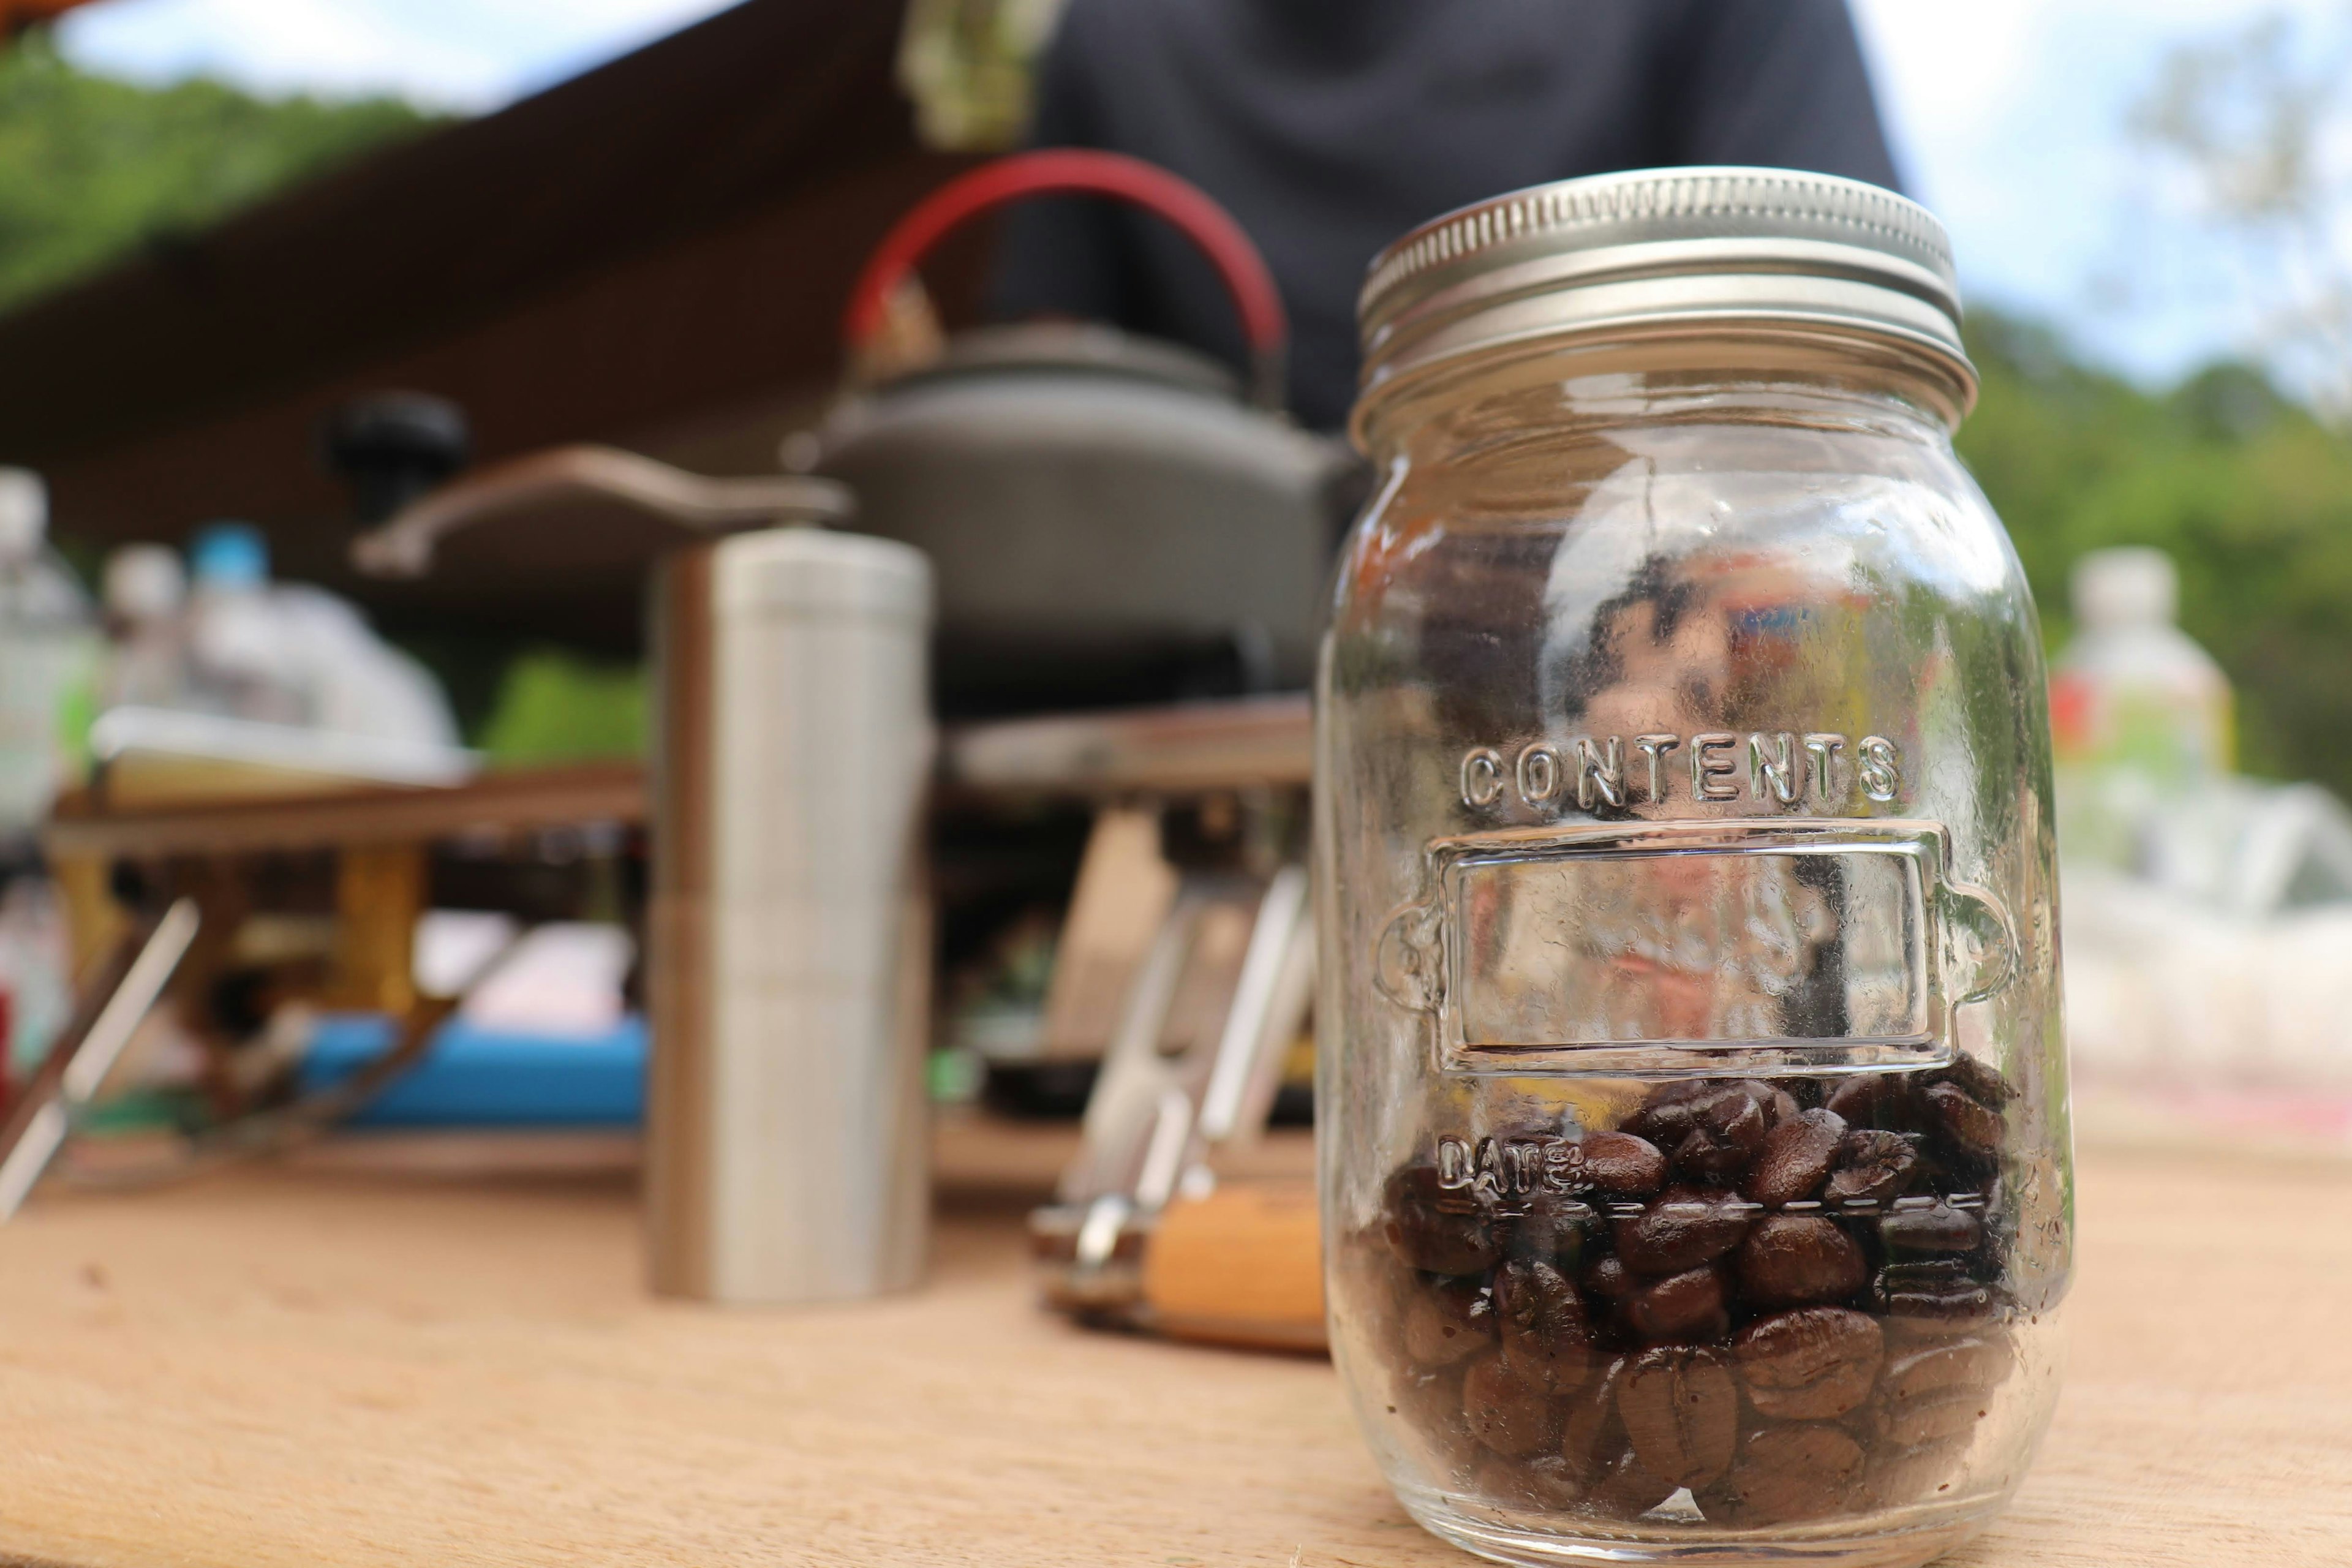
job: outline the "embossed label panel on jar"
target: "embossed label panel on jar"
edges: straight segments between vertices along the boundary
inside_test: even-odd
[[[1937,824],[1783,820],[1524,829],[1445,840],[1430,847],[1431,901],[1398,912],[1381,941],[1380,982],[1393,1001],[1433,1015],[1447,1070],[1493,1072],[1722,1070],[1735,1060],[1752,1070],[1806,1070],[1935,1061],[1950,1054],[1952,1009],[1998,990],[2012,965],[2009,921],[1984,893],[1946,880],[1945,833]]]

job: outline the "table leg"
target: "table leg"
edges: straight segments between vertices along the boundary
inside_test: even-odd
[[[337,858],[337,929],[330,1002],[335,1006],[383,1012],[396,1017],[405,1016],[416,1000],[413,973],[415,931],[426,894],[426,858],[423,846],[407,846],[344,848]]]

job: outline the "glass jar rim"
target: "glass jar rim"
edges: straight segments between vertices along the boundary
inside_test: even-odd
[[[1370,456],[1410,437],[1410,432],[1455,408],[1498,394],[1542,384],[1591,384],[1600,377],[1667,375],[1670,387],[1686,387],[1695,373],[1718,384],[1832,383],[1880,393],[1908,405],[1917,418],[1948,433],[1957,428],[1973,405],[1978,385],[1973,369],[1965,359],[1923,350],[1919,345],[1817,324],[1749,321],[1686,322],[1581,335],[1541,334],[1427,363],[1363,391],[1351,414],[1349,434],[1357,449]]]

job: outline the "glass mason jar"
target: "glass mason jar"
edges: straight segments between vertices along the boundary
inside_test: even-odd
[[[1410,234],[1376,262],[1362,303],[1368,363],[1354,430],[1383,480],[1346,548],[1318,677],[1316,860],[1319,881],[1321,1184],[1333,1353],[1379,1462],[1415,1518],[1454,1542],[1505,1561],[1924,1563],[1979,1529],[2018,1485],[2054,1401],[2072,1236],[2071,1135],[2060,1012],[2044,673],[2034,609],[2009,541],[1948,443],[1974,393],[1944,232],[1919,206],[1860,183],[1775,171],[1706,168],[1577,180],[1496,198]]]

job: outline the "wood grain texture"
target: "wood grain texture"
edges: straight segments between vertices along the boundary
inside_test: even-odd
[[[1034,1308],[1012,1206],[949,1209],[930,1287],[918,1295],[852,1309],[747,1312],[651,1301],[642,1289],[632,1193],[617,1182],[468,1184],[248,1172],[137,1197],[46,1194],[0,1237],[0,1553],[65,1564],[837,1563],[1404,1565],[1468,1562],[1410,1526],[1370,1466],[1328,1366],[1313,1360],[1183,1346],[1074,1329]],[[2084,1162],[2071,1380],[2042,1459],[2011,1514],[1956,1562],[1978,1564],[2344,1563],[2352,1550],[2352,1173],[2343,1169],[2105,1156]]]

